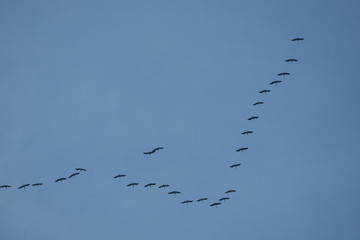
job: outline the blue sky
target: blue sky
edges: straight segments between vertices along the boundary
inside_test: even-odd
[[[220,239],[359,239],[360,209],[358,148],[359,144],[359,73],[360,34],[357,24],[360,20],[358,1],[53,1],[1,1],[0,6],[0,127],[0,185],[9,184],[13,188],[0,191],[0,239]],[[236,189],[230,200],[216,208],[210,208],[209,204],[224,196],[227,189]],[[55,179],[69,176],[77,166],[89,170],[62,183],[54,183]],[[150,182],[170,184],[169,190],[147,189],[142,186]],[[42,187],[17,190],[18,185],[43,181]],[[208,196],[209,202],[181,205],[180,201],[197,199]],[[150,157],[141,154],[158,146],[166,148]],[[275,75],[283,70],[292,73],[288,78],[280,78]],[[183,192],[176,197],[166,194],[172,189]],[[298,36],[306,38],[300,44],[289,40]],[[263,96],[257,92],[265,88],[271,89],[271,93]],[[292,64],[283,62],[288,58],[298,58],[299,62]],[[250,147],[245,153],[236,153],[236,149],[245,146]],[[123,180],[112,179],[118,173],[127,174]],[[251,136],[240,135],[244,130],[255,130]],[[269,86],[269,81],[284,80],[277,86]],[[131,182],[139,182],[140,186],[130,188],[125,186]],[[255,101],[265,101],[264,106],[252,107]],[[240,168],[230,170],[229,165],[240,162]],[[257,114],[259,119],[251,122],[246,119]]]

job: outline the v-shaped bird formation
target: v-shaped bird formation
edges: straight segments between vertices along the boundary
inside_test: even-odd
[[[74,178],[79,175],[81,175],[88,170],[82,168],[75,168],[76,172],[71,173],[68,177],[61,177],[54,180],[55,184],[60,184],[64,181],[68,179]],[[222,198],[214,199],[214,201],[208,206],[213,207],[217,207],[226,201],[231,199],[228,197],[224,197],[218,196]],[[24,190],[30,186],[35,187],[39,187],[45,184],[41,182],[37,182],[35,183],[30,183],[22,184],[16,188]],[[149,155],[150,157],[157,152],[164,149],[164,147],[157,147],[149,151],[143,152],[144,155]],[[184,205],[188,205],[191,203],[195,204],[193,200],[187,199],[179,202]],[[181,191],[176,190],[172,190],[166,193],[170,195],[180,195]],[[121,179],[126,177],[126,174],[120,173],[112,177],[115,179]],[[145,188],[150,188],[158,184],[153,182],[149,182],[144,185]],[[135,182],[130,182],[126,186],[134,188],[141,183]],[[196,201],[199,204],[205,202],[203,201],[208,201],[208,197],[203,197],[194,201]],[[252,130],[247,130],[240,133],[243,135],[251,135],[255,132]],[[282,77],[286,77],[291,74],[287,72],[282,72],[277,74],[277,76]],[[241,166],[241,163],[235,163],[229,166],[231,169],[235,169]],[[285,60],[285,62],[290,63],[294,63],[299,60],[294,58],[290,58]],[[278,84],[282,82],[281,80],[274,80],[268,84],[272,86]],[[162,184],[156,188],[163,189],[171,187],[169,184]],[[223,192],[228,195],[236,192],[236,189],[230,189]],[[243,152],[249,149],[243,146],[235,150],[238,152]],[[7,184],[3,184],[5,185],[0,185],[0,189],[8,189],[13,187]],[[272,91],[269,89],[264,89],[258,92],[261,94],[266,94]],[[256,107],[264,104],[264,101],[257,101],[252,105]],[[290,40],[294,42],[299,42],[304,40],[304,38],[296,37],[296,38]],[[258,116],[250,116],[247,120],[251,121],[256,120],[260,117]],[[121,182],[124,180],[118,180]]]

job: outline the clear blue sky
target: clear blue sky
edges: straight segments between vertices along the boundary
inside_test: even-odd
[[[202,239],[297,240],[310,239],[347,240],[360,239],[359,146],[360,119],[359,106],[360,4],[356,1],[219,1],[0,1],[0,185],[11,184],[11,190],[0,189],[0,240],[34,239]],[[157,188],[147,189],[142,186],[150,182],[171,184],[170,190],[178,190],[183,193],[175,197]],[[227,189],[236,189],[230,200],[215,209],[208,205],[222,197]],[[87,168],[87,172],[61,183],[54,183],[55,179],[69,176],[76,167]],[[43,181],[44,186],[17,190],[18,185]],[[209,202],[180,205],[181,201],[209,197]],[[158,146],[165,147],[150,158],[141,153]],[[291,72],[290,77],[283,79],[275,75],[283,71]],[[236,149],[243,146],[250,147],[247,152],[237,154]],[[306,40],[295,44],[289,39],[301,36]],[[299,62],[292,64],[283,62],[288,58],[298,58]],[[265,88],[272,89],[270,94],[262,95],[257,92]],[[123,180],[112,179],[118,173],[127,174]],[[141,185],[130,189],[126,184],[138,181]],[[254,101],[265,101],[264,106],[252,107]],[[251,136],[240,135],[244,130],[255,130]],[[269,86],[269,81],[284,80],[277,86]],[[246,120],[253,114],[259,117],[254,123]],[[240,162],[242,166],[234,170],[229,165]]]

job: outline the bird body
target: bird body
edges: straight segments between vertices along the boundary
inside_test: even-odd
[[[229,167],[231,168],[235,168],[241,165],[240,163],[238,164],[234,164]]]
[[[139,185],[139,183],[134,183],[136,182],[132,183],[131,183],[126,186],[132,186],[133,187],[137,185]]]
[[[227,194],[236,192],[237,191],[232,189],[225,192]]]
[[[198,202],[202,202],[208,200],[208,198],[201,198],[196,201]]]
[[[253,116],[249,118],[247,119],[249,120],[254,120],[260,118],[257,116]]]
[[[181,204],[186,204],[194,202],[191,200],[186,200],[186,201],[181,202]]]
[[[252,131],[246,131],[241,133],[243,135],[253,134],[252,133],[254,132]]]
[[[12,187],[9,185],[3,185],[1,186],[0,187],[1,188],[5,188],[6,189]]]
[[[156,149],[155,147],[152,151],[144,152],[143,154],[152,156],[150,155],[154,153],[155,153],[155,152],[165,148],[161,147],[158,147]]]
[[[24,189],[28,186],[30,186],[30,184],[23,184],[25,185],[21,185],[21,186],[17,188],[20,189],[24,188]]]
[[[174,191],[167,193],[171,195],[172,194],[177,195],[175,194],[180,194],[182,192],[177,191]]]
[[[265,103],[263,102],[257,102],[253,104],[255,106],[260,105]]]
[[[83,172],[81,171],[88,171],[86,169],[82,168],[75,168],[76,172],[77,171]]]
[[[260,93],[267,93],[271,91],[269,90],[265,89],[259,92]]]
[[[127,176],[124,174],[119,174],[115,176],[113,177],[115,178],[121,178]]]
[[[296,62],[299,60],[291,58],[290,59],[286,59],[285,62],[292,62],[290,63],[295,62]]]
[[[220,201],[224,201],[230,199],[229,197],[224,197],[220,199],[218,200]]]
[[[150,189],[152,185],[153,186],[157,184],[155,183],[149,183],[144,186],[145,187],[150,187]]]
[[[304,40],[304,38],[303,38],[298,37],[293,39],[290,41],[294,41],[298,42]]]
[[[75,176],[80,174],[81,173],[77,172],[72,174],[67,178],[71,179],[69,178],[75,177]]]
[[[211,207],[216,206],[216,208],[219,204],[220,205],[222,204],[220,202],[216,202],[212,204],[210,204]]]
[[[289,74],[291,73],[283,72],[276,75],[280,76],[284,76],[284,77],[288,75],[291,75]]]
[[[42,183],[34,183],[36,184],[32,184],[32,186],[40,186],[44,184]]]
[[[168,184],[164,184],[158,187],[159,188],[165,188],[170,186]]]
[[[282,82],[283,81],[277,80],[274,81],[268,84],[272,85],[275,84],[275,85]]]
[[[242,151],[240,152],[247,150],[249,148],[247,147],[243,147],[245,148],[240,148],[235,151],[239,152]]]
[[[59,178],[54,181],[56,182],[61,182],[67,179],[65,178]]]

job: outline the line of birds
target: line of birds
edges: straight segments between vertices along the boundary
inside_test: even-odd
[[[68,178],[64,177],[59,178],[54,181],[56,183],[61,182],[74,177],[87,170],[83,168],[75,168],[76,172],[71,174]],[[209,205],[211,207],[216,207],[220,205],[225,201],[230,199],[230,197],[223,197],[217,200],[219,201],[214,202]],[[143,152],[144,155],[148,155],[150,156],[160,150],[164,149],[164,147],[157,147],[150,151]],[[30,185],[36,187],[42,186],[44,183],[38,182],[39,183],[29,184],[29,183],[19,186],[18,189],[24,189]],[[171,195],[177,196],[175,195],[181,194],[181,191],[174,190],[167,193]],[[136,182],[132,182],[126,185],[129,187],[135,187],[141,183]],[[243,147],[236,149],[236,152],[243,152],[249,149],[247,147]],[[119,174],[113,177],[115,179],[121,179],[127,176],[124,174]],[[287,72],[282,72],[277,74],[277,76],[281,76],[285,77],[291,74]],[[273,85],[277,86],[277,84],[281,83],[281,80],[276,80],[269,83],[269,85]],[[156,185],[156,183],[152,182],[144,185],[144,187],[149,188]],[[248,130],[241,133],[243,135],[249,135],[255,132],[251,130]],[[293,58],[289,58],[284,61],[292,63],[299,61]],[[259,91],[260,94],[265,94],[271,92],[268,88],[263,90]],[[203,202],[208,200],[207,196],[196,200],[196,202]],[[299,37],[290,40],[294,42],[299,42],[305,39]],[[250,121],[257,120],[260,116],[252,116],[247,119]],[[160,189],[164,189],[171,186],[168,184],[163,184],[158,187]],[[264,104],[263,100],[253,103],[253,106],[256,106]],[[195,200],[185,200],[180,203],[185,204],[193,203]],[[235,163],[230,166],[230,168],[236,168],[242,165],[239,163]],[[237,192],[233,189],[225,191],[225,195]],[[0,189],[7,189],[13,186],[7,185],[1,185]]]

